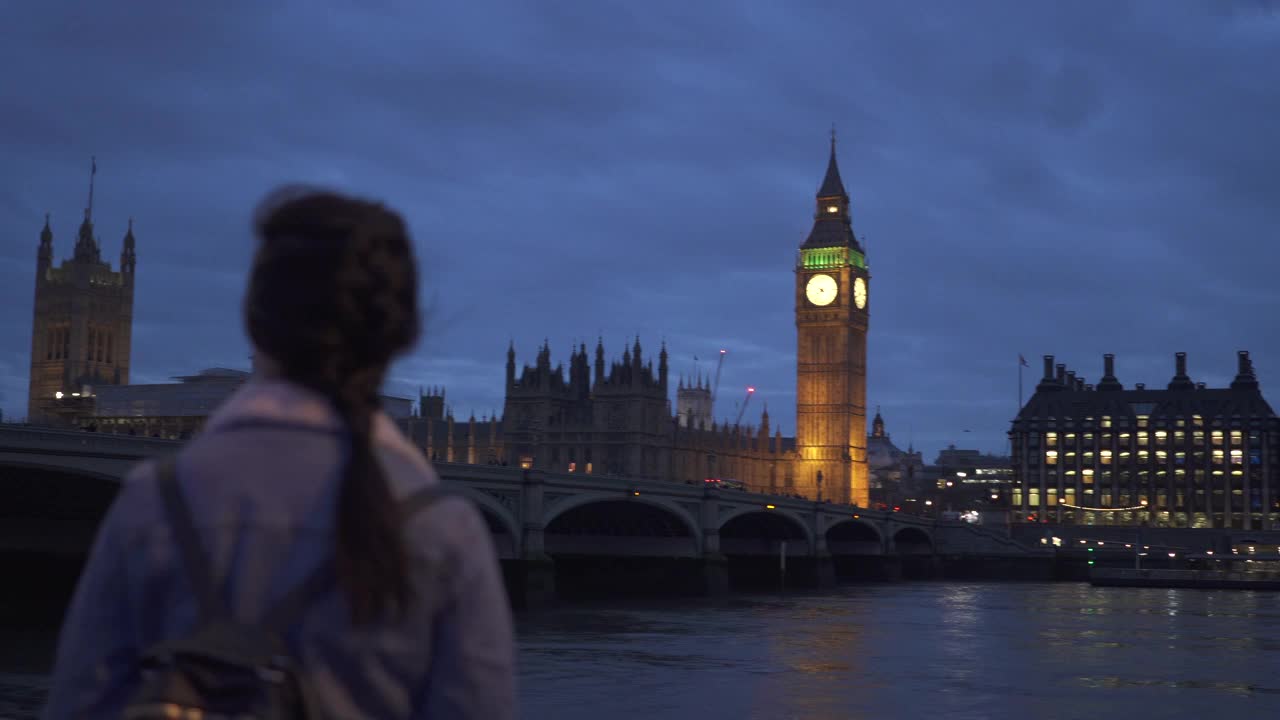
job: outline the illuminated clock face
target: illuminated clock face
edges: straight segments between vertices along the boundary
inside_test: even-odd
[[[858,309],[865,308],[867,301],[867,286],[863,278],[859,277],[855,279],[854,288],[854,297],[855,303]]]
[[[832,276],[825,274],[818,274],[811,277],[806,286],[806,297],[813,304],[819,306],[827,306],[836,299],[838,287],[836,280]]]

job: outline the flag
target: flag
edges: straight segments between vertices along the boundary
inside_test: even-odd
[[[1018,355],[1020,366],[1025,367],[1029,367],[1028,363],[1021,353]]]

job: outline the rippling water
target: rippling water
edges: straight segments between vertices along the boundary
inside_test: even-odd
[[[1280,717],[1280,593],[1096,588],[1083,584],[1000,584],[906,583],[849,587],[833,593],[658,604],[621,604],[552,610],[520,617],[522,715],[533,719],[644,718],[855,720],[861,718],[1142,719]],[[0,675],[0,717],[30,718],[42,689],[39,675]]]
[[[747,599],[722,603],[562,610],[525,618],[522,628],[522,693],[528,718],[735,718],[839,720],[862,718],[1205,718],[1280,717],[1280,595],[1264,593],[1094,588],[1083,584],[900,584],[853,587],[834,594]]]

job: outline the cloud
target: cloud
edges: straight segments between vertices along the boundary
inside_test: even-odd
[[[1163,383],[1173,351],[1185,350],[1208,377],[1227,377],[1236,349],[1252,349],[1264,390],[1280,380],[1280,339],[1260,318],[1274,305],[1277,220],[1280,91],[1263,69],[1280,65],[1280,25],[1274,3],[930,3],[904,8],[873,2],[539,3],[258,3],[241,0],[203,9],[152,2],[62,8],[35,4],[6,6],[4,25],[16,29],[0,50],[0,151],[6,159],[0,202],[0,329],[0,404],[8,416],[24,415],[35,247],[44,213],[52,212],[57,255],[66,256],[85,201],[88,156],[99,158],[94,215],[106,258],[115,259],[130,216],[139,240],[133,377],[162,378],[214,365],[246,366],[249,351],[239,327],[239,296],[252,245],[247,219],[258,198],[281,181],[317,181],[384,199],[404,213],[414,233],[430,315],[421,346],[392,373],[396,393],[444,383],[458,412],[485,412],[500,402],[507,342],[525,359],[548,337],[559,361],[570,343],[604,336],[611,356],[639,332],[647,350],[667,338],[674,372],[727,346],[724,388],[757,384],[775,425],[794,429],[794,253],[808,231],[832,122],[837,124],[841,167],[872,268],[869,403],[881,404],[896,440],[906,426],[928,453],[953,440],[999,450],[1016,400],[1016,357],[1055,353],[1096,375],[1102,352],[1118,353],[1127,382]]]

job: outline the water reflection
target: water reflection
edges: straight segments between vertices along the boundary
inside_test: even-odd
[[[522,717],[557,720],[640,719],[649,720],[834,720],[926,718],[1010,720],[1113,717],[1178,719],[1280,717],[1280,603],[1275,595],[1248,592],[1099,588],[1074,584],[972,584],[906,583],[849,587],[831,594],[740,597],[722,601],[628,603],[556,610],[519,617]],[[0,665],[0,702],[0,718],[29,718],[44,690],[35,669]],[[24,639],[20,636],[0,634],[0,661]]]
[[[527,717],[572,720],[591,718],[734,718],[840,720],[852,718],[1064,718],[1125,716],[1174,718],[1280,716],[1280,691],[1271,670],[1280,666],[1280,611],[1250,593],[1109,589],[1079,585],[910,583],[849,588],[833,594],[763,597],[727,603],[694,603],[648,608],[567,611],[522,619],[522,679]]]

